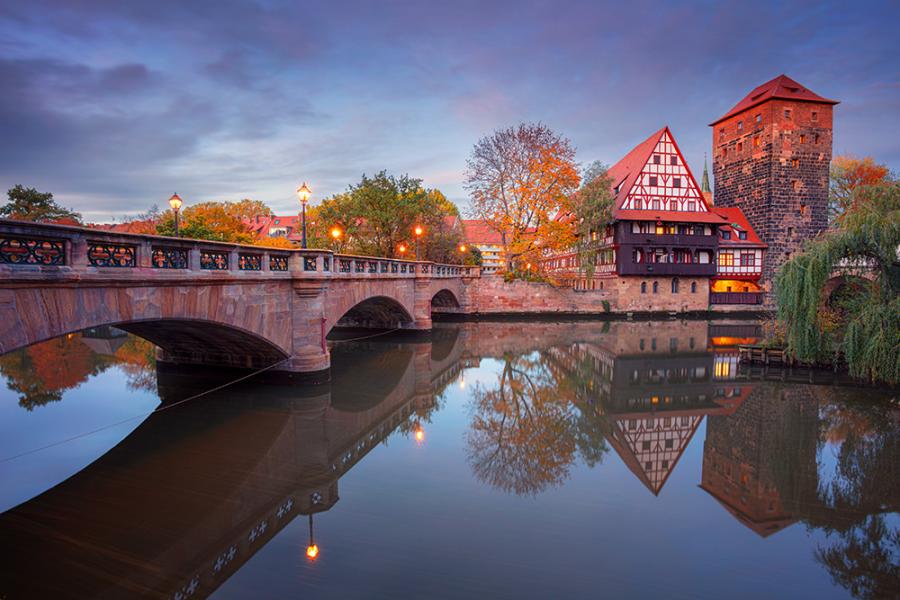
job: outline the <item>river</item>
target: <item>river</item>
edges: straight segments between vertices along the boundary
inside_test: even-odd
[[[157,364],[151,344],[110,327],[75,333],[0,357],[0,566],[0,598],[484,598],[879,598],[900,596],[900,413],[895,390],[860,385],[829,372],[788,371],[739,365],[736,345],[755,341],[760,331],[753,321],[571,321],[439,323],[430,335],[392,333],[360,340],[331,341],[333,371],[330,383],[291,384],[267,372],[235,382],[243,373]]]

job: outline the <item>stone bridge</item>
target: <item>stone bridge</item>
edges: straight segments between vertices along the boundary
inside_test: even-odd
[[[470,283],[480,277],[480,269],[475,267],[335,254],[325,250],[292,250],[147,235],[118,234],[78,227],[0,220],[0,355],[30,344],[91,327],[113,325],[148,339],[162,349],[162,359],[177,363],[219,365],[257,369],[277,363],[276,370],[303,373],[322,371],[331,366],[326,337],[334,325],[431,330],[432,311],[467,311]]]

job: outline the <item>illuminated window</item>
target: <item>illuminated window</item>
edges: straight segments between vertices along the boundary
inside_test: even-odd
[[[799,141],[801,144],[805,143],[806,137],[803,133],[799,137]]]
[[[661,235],[665,234],[665,227],[662,223],[658,223],[655,228],[655,234],[657,235]]]
[[[753,139],[753,143],[754,147],[759,147],[760,145],[760,138],[759,136],[755,136]]]
[[[793,159],[791,159],[791,166],[794,168],[798,168],[799,166],[799,159],[795,158]]]
[[[718,261],[720,266],[733,266],[734,257],[732,253],[723,252],[719,254]]]

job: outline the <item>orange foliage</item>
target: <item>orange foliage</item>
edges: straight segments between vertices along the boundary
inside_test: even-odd
[[[888,181],[891,175],[887,166],[875,162],[871,156],[860,159],[849,155],[840,155],[833,159],[831,167],[830,198],[832,211],[837,215],[842,214],[853,207],[854,203],[858,201],[856,190],[864,186],[874,185]]]

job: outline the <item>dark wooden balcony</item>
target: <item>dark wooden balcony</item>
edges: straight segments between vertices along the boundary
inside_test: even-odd
[[[616,231],[616,241],[621,245],[626,245],[662,247],[705,248],[715,248],[719,242],[716,235],[664,234],[660,235],[648,233],[634,233],[625,229],[621,229]]]
[[[757,305],[762,304],[763,292],[710,292],[710,304],[717,305]]]
[[[697,276],[701,277],[706,276],[714,276],[716,273],[716,265],[713,263],[652,263],[648,262],[636,263],[631,262],[629,256],[617,267],[620,275],[668,276]]]

